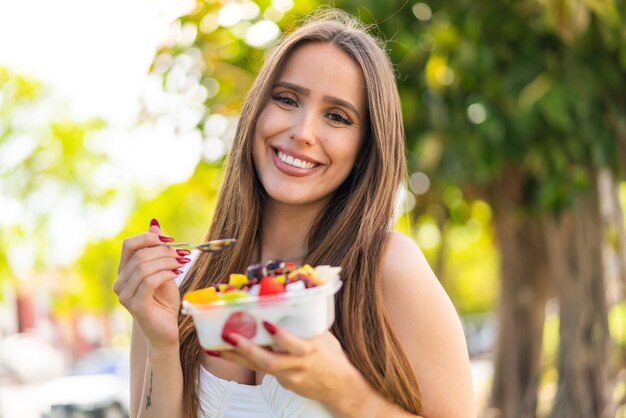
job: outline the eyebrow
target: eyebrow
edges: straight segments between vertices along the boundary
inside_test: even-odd
[[[351,103],[343,99],[334,96],[328,95],[324,95],[323,98],[324,101],[332,104],[342,106],[349,109],[356,114],[356,115],[360,120],[361,116],[360,113],[355,106]],[[292,83],[284,81],[277,81],[274,87],[285,87],[291,89],[300,94],[307,96],[310,94],[311,90],[302,86]]]

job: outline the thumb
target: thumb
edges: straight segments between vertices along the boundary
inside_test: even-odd
[[[156,234],[160,234],[161,231],[159,222],[158,221],[156,218],[152,218],[150,224],[149,229],[148,231]]]

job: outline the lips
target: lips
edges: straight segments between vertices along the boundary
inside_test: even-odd
[[[272,155],[274,163],[279,170],[284,173],[291,176],[305,176],[317,170],[314,170],[322,164],[315,161],[304,157],[301,155],[295,155],[291,152],[286,152],[284,149],[272,148],[273,150],[273,155]]]
[[[313,168],[320,164],[318,164],[298,158],[283,152],[278,149],[276,153],[280,160],[290,165],[298,168],[309,169]]]

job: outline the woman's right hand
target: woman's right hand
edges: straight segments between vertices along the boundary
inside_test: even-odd
[[[178,287],[174,280],[179,273],[178,269],[188,262],[188,258],[183,257],[187,252],[160,245],[162,242],[173,241],[173,239],[160,235],[160,228],[157,221],[153,221],[148,232],[130,237],[124,240],[118,272],[118,276],[113,285],[113,289],[124,307],[129,311],[140,327],[151,345],[155,349],[164,348],[170,348],[178,345],[178,316],[180,305],[180,296]]]

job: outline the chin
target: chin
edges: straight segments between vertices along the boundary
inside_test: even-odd
[[[286,205],[300,206],[303,205],[309,205],[325,201],[325,197],[306,193],[302,193],[302,187],[295,188],[282,188],[278,189],[266,188],[266,193],[269,198],[274,201]]]

